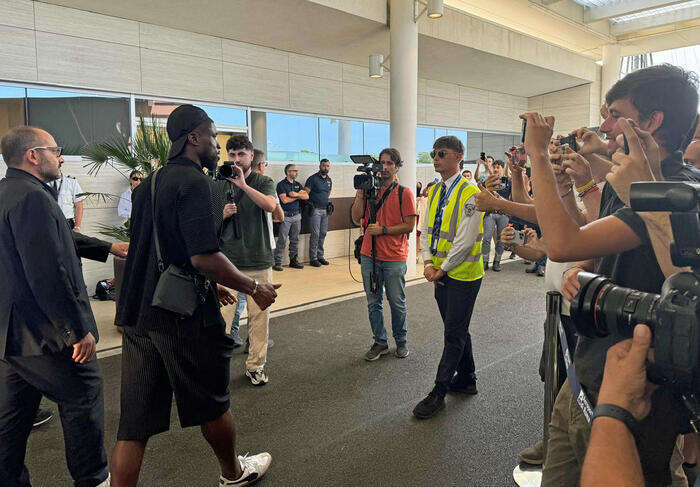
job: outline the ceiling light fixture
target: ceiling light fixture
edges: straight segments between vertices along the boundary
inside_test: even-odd
[[[369,77],[376,79],[382,78],[384,69],[389,70],[388,66],[385,64],[385,60],[383,54],[370,54],[369,59]],[[386,58],[386,62],[389,60],[390,56]]]
[[[425,6],[418,15],[414,15],[414,21],[418,22],[417,21],[421,16],[427,12],[427,17],[430,19],[437,19],[443,17],[444,13],[444,9],[443,0],[427,0],[427,2],[420,0],[415,0],[414,5],[414,13],[419,4]]]

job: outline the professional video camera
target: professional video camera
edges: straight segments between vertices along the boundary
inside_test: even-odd
[[[226,180],[229,178],[236,178],[238,174],[233,171],[233,167],[237,164],[232,161],[225,161],[222,165],[218,166],[215,177],[215,179],[220,180]]]
[[[635,324],[645,323],[653,330],[654,363],[648,366],[649,381],[669,387],[681,395],[697,421],[700,417],[696,395],[700,396],[700,329],[698,325],[700,314],[700,184],[685,182],[651,182],[647,183],[633,183],[631,187],[631,206],[635,211],[658,212],[670,212],[674,241],[670,246],[673,263],[679,267],[689,266],[693,270],[675,274],[666,279],[659,295],[617,286],[605,277],[585,272],[579,272],[580,291],[571,304],[571,315],[579,333],[591,338],[615,335],[621,338],[631,338]]]
[[[381,178],[380,174],[384,166],[371,155],[351,155],[350,158],[356,164],[362,165],[356,169],[363,174],[354,175],[354,188],[357,190],[364,190],[367,194],[369,198],[376,197],[378,190],[381,186]]]
[[[363,174],[354,175],[354,187],[355,189],[364,191],[369,205],[369,216],[368,225],[376,222],[378,207],[377,197],[382,184],[381,173],[383,166],[380,162],[370,155],[351,155],[350,157],[353,163],[362,165],[356,169]],[[374,237],[372,235],[372,252],[373,270],[370,276],[370,289],[375,293],[380,287],[376,265],[376,249]],[[360,261],[360,253],[364,237],[362,234],[355,242],[355,257]]]

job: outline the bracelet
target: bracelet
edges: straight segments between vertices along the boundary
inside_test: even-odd
[[[592,421],[599,417],[609,417],[620,421],[626,425],[632,435],[634,435],[638,425],[638,422],[630,412],[623,408],[612,404],[598,404],[593,411],[593,416]]]
[[[257,280],[254,280],[254,286],[253,290],[248,294],[251,296],[255,296],[258,291],[258,286],[259,284]]]
[[[599,190],[598,186],[594,186],[590,188],[589,188],[578,194],[579,198],[581,198],[581,199],[588,195],[593,193]]]
[[[583,192],[592,187],[595,186],[595,182],[592,178],[589,182],[580,187],[578,187],[576,188],[579,193]]]

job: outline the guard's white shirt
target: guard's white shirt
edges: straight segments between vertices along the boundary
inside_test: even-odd
[[[441,265],[441,269],[446,273],[458,266],[465,260],[477,240],[481,238],[479,230],[481,223],[481,217],[483,213],[475,209],[476,203],[473,194],[466,202],[462,210],[462,218],[457,229],[457,233],[445,259]],[[420,240],[422,257],[424,262],[432,259],[429,246],[429,235],[427,230],[429,217],[429,201],[428,208],[425,214],[421,227],[421,235]],[[447,189],[452,185],[456,178],[462,178],[461,174],[458,172],[444,182]],[[450,195],[450,199],[455,198],[458,192],[455,188]],[[435,197],[439,201],[440,195],[436,193]],[[440,191],[439,187],[435,191]]]
[[[84,192],[75,178],[63,174],[62,177],[51,183],[51,186],[55,188],[58,192],[58,203],[66,219],[73,219],[75,216],[75,204],[84,200],[85,196],[78,197],[77,195]]]
[[[122,193],[119,199],[118,208],[117,207],[118,216],[126,219],[130,218],[132,207],[132,190],[129,188]]]

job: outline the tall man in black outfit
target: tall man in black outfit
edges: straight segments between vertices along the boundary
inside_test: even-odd
[[[152,436],[169,429],[172,397],[174,392],[181,425],[185,427],[198,425],[219,460],[221,469],[220,486],[247,486],[263,475],[270,465],[271,457],[268,453],[238,458],[235,447],[235,428],[230,412],[229,373],[233,341],[225,334],[225,324],[219,309],[219,300],[226,304],[233,302],[232,295],[216,283],[244,292],[264,310],[275,300],[277,286],[260,283],[244,275],[220,252],[214,221],[210,182],[201,168],[215,169],[219,151],[216,128],[204,111],[191,105],[183,105],[172,111],[167,122],[167,131],[172,144],[168,165],[146,179],[133,193],[131,249],[126,264],[116,323],[124,326],[122,365],[121,414],[116,446],[111,459],[112,487],[136,486],[147,441]],[[160,244],[164,263],[178,266],[196,278],[202,300],[191,317],[185,317],[151,305],[159,274],[153,236],[153,212],[157,221]],[[156,176],[155,203],[151,197],[151,180]]]
[[[57,193],[47,184],[60,176],[61,150],[48,132],[32,127],[19,127],[9,131],[2,139],[2,155],[9,168],[0,185],[0,486],[30,486],[29,473],[24,464],[27,441],[42,395],[58,404],[63,427],[68,468],[77,487],[108,485],[107,459],[103,447],[103,413],[102,379],[94,356],[98,334],[83,278],[79,256],[105,261],[110,250],[110,244],[77,234],[71,231],[57,203]]]

